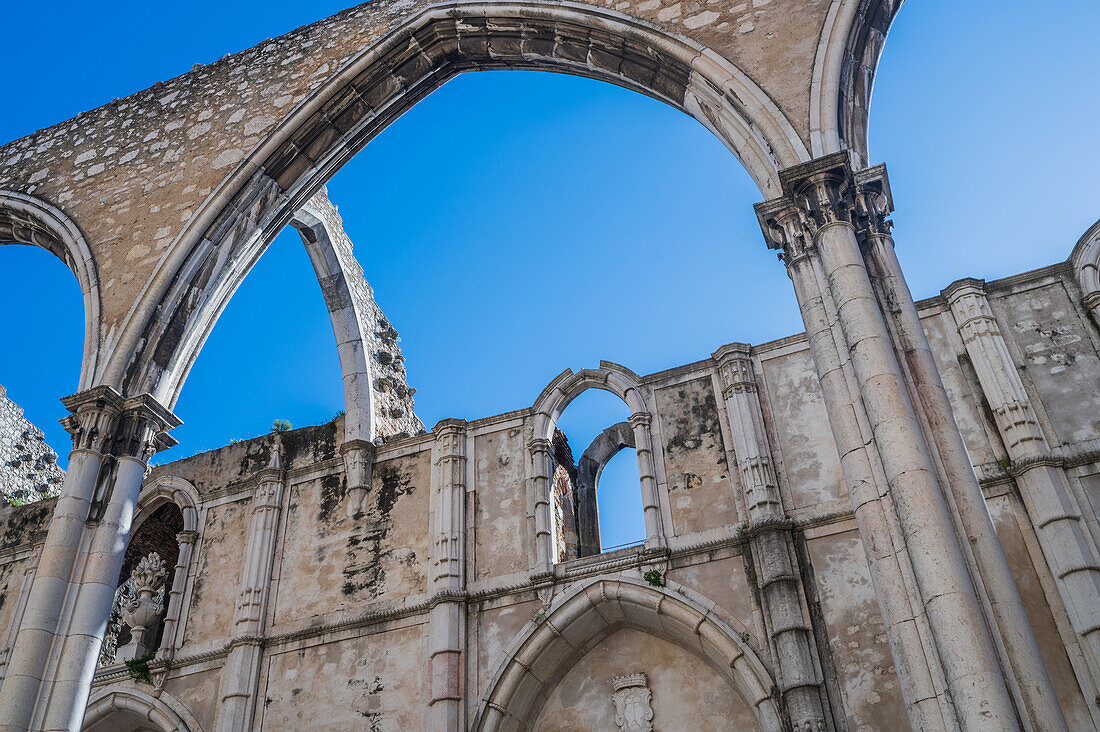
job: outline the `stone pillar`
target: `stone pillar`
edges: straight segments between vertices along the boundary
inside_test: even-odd
[[[933,678],[942,673],[948,694],[936,694],[948,717],[934,722],[930,712],[921,712],[913,725],[958,726],[963,729],[1001,729],[1017,727],[1016,715],[943,492],[887,328],[865,266],[853,223],[855,189],[848,156],[844,151],[781,172],[784,197],[757,206],[769,245],[783,250],[802,310],[857,519],[865,504],[885,497],[873,463],[865,473],[864,456],[877,464],[888,491],[917,593],[910,601],[926,615],[934,654]],[[910,712],[923,700],[918,694],[922,681],[911,677],[907,666],[917,649],[903,649],[895,661]],[[895,634],[894,592],[906,586],[891,588],[888,576],[876,578],[876,592],[886,620],[888,636]],[[843,364],[821,344],[826,339],[850,357],[848,395],[825,384]],[[879,543],[885,538],[865,531],[860,526],[873,575],[878,574]],[[870,435],[861,434],[859,415],[865,416]],[[846,458],[865,446],[870,449],[855,461]],[[891,638],[892,651],[903,643],[902,637]],[[792,260],[804,260],[805,266],[791,266]],[[826,313],[814,312],[828,302]]]
[[[764,424],[749,346],[745,344],[731,344],[714,353],[722,378],[736,461],[750,516],[747,532],[761,595],[765,622],[776,657],[780,680],[780,691],[794,730],[801,732],[818,732],[827,728],[826,699],[815,654],[811,627],[803,612],[800,576],[789,540],[790,521],[784,517],[771,458],[771,451]]]
[[[548,439],[535,437],[527,444],[531,462],[530,471],[529,510],[534,523],[535,555],[535,565],[532,569],[533,574],[550,574],[555,563],[550,506],[550,491],[553,472],[553,462],[551,444]]]
[[[246,552],[241,570],[237,606],[234,614],[229,654],[221,672],[219,697],[220,701],[214,728],[223,732],[252,729],[262,650],[262,643],[285,476],[281,458],[281,444],[277,437],[268,466],[259,473],[244,545]]]
[[[0,696],[0,730],[60,730],[79,729],[118,582],[137,497],[148,460],[153,452],[175,443],[164,433],[181,422],[148,394],[125,398],[108,386],[99,386],[61,400],[72,413],[64,422],[74,441],[64,487],[55,509]]]
[[[639,468],[646,535],[646,547],[651,549],[665,546],[666,542],[663,531],[650,428],[651,414],[638,412],[630,415],[628,419],[634,434],[635,447]]]
[[[432,505],[433,556],[430,568],[430,591],[434,599],[429,620],[430,634],[430,707],[431,729],[460,731],[465,728],[463,707],[465,684],[465,502],[467,459],[467,424],[464,420],[448,419],[435,426],[435,435]]]
[[[948,490],[947,496],[959,533],[970,540],[961,544],[992,612],[991,625],[997,639],[1002,668],[1008,671],[1012,695],[1022,703],[1021,715],[1028,729],[1065,730],[1066,724],[1005,554],[998,538],[915,305],[896,256],[888,215],[894,210],[885,164],[856,173],[859,232],[867,256],[867,265],[889,323],[913,384],[917,404],[938,456]]]
[[[985,396],[993,412],[996,425],[1011,461],[1010,472],[1015,478],[1044,555],[1094,678],[1100,678],[1100,562],[1060,461],[1052,452],[1039,424],[1022,380],[985,294],[984,281],[965,279],[952,284],[944,292]]]
[[[157,658],[173,658],[177,645],[178,622],[183,608],[183,597],[190,567],[190,561],[197,538],[197,532],[193,530],[184,530],[175,535],[179,549],[173,576],[173,582],[168,594],[167,607],[167,613],[163,624],[164,628],[160,647],[157,652]]]

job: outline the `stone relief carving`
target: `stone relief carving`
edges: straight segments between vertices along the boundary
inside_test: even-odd
[[[652,732],[654,715],[651,703],[651,692],[648,687],[647,676],[643,671],[613,677],[611,681],[614,688],[613,699],[616,712],[615,721],[619,729],[625,732]]]
[[[122,619],[130,629],[131,639],[129,643],[117,651],[116,660],[127,660],[143,656],[150,650],[151,640],[149,630],[154,626],[165,609],[163,588],[167,575],[167,565],[156,552],[152,552],[141,559],[133,571],[129,580],[135,593],[122,605],[121,612]]]

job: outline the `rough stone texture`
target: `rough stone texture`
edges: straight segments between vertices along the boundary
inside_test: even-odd
[[[5,387],[0,386],[0,499],[9,502],[24,503],[58,495],[66,472],[57,464],[57,453],[44,442],[44,433],[24,416],[23,410],[7,396]]]
[[[662,415],[661,430],[663,435],[669,500],[676,533],[707,530],[735,523],[737,515],[734,506],[734,494],[729,489],[729,470],[719,422],[719,413],[713,388],[710,379],[697,379],[655,391],[658,412]]]
[[[311,198],[308,208],[323,221],[339,261],[343,264],[343,271],[321,280],[320,284],[326,303],[331,311],[345,317],[343,310],[350,304],[358,317],[362,318],[358,344],[367,360],[370,384],[357,385],[360,392],[370,389],[374,436],[382,440],[424,433],[424,425],[414,413],[414,395],[417,391],[408,385],[405,361],[401,348],[399,334],[376,302],[373,289],[368,282],[354,253],[354,247],[344,228],[343,221],[336,207],[323,189]],[[344,303],[345,292],[350,296],[352,303]]]

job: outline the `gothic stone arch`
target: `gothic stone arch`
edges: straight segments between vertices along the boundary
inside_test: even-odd
[[[714,132],[742,162],[766,199],[757,209],[767,244],[780,250],[802,311],[812,355],[913,727],[1013,725],[1019,716],[1044,729],[1064,725],[1034,640],[893,248],[888,217],[893,207],[884,166],[867,167],[866,106],[882,42],[899,5],[891,0],[743,3],[719,0],[712,6],[662,0],[455,2],[433,5],[423,0],[376,0],[0,147],[0,188],[51,203],[85,233],[90,258],[103,284],[97,328],[112,339],[86,365],[82,393],[66,399],[77,441],[26,607],[42,627],[20,627],[0,698],[0,726],[77,727],[101,637],[94,629],[106,614],[147,459],[179,421],[168,411],[209,328],[267,245],[349,157],[410,106],[459,72],[481,69],[542,69],[589,76],[649,94],[690,114]],[[535,408],[527,467],[534,578],[553,572],[548,546],[546,435],[567,398]],[[642,469],[649,549],[660,550],[663,536],[646,412],[631,404],[639,390],[626,390],[639,450],[651,464]],[[551,402],[578,389],[630,384],[626,369],[604,365],[599,372],[563,375],[548,395]],[[1094,582],[1072,599],[1092,608],[1100,602]],[[993,611],[984,615],[974,577],[982,578]],[[98,526],[85,526],[90,504],[103,516]],[[71,623],[51,610],[73,607]],[[1088,655],[1100,656],[1095,637],[1088,638]],[[82,580],[72,583],[74,567],[84,567]],[[730,394],[752,386],[734,382]]]
[[[150,729],[159,732],[202,732],[202,728],[182,703],[162,691],[154,696],[129,683],[117,683],[94,694],[89,701],[81,730],[85,732],[143,732]]]
[[[652,412],[641,389],[641,378],[628,368],[608,361],[601,361],[599,369],[586,369],[576,373],[568,368],[557,376],[542,392],[533,406],[532,432],[528,444],[529,468],[528,499],[533,508],[530,525],[534,548],[531,558],[536,571],[548,571],[554,562],[552,516],[550,500],[554,469],[550,443],[558,419],[572,400],[590,388],[602,389],[616,395],[626,403],[631,412],[629,423],[634,432],[634,444],[637,454],[646,532],[646,546],[651,549],[661,547],[666,543],[664,526],[667,522],[667,496],[662,496],[657,477],[657,468],[662,459],[651,433]]]
[[[1082,302],[1085,307],[1091,314],[1095,322],[1100,324],[1100,219],[1081,236],[1074,249],[1069,260],[1076,273],[1081,290]]]
[[[476,730],[525,729],[535,720],[552,687],[578,658],[621,627],[635,628],[678,645],[702,657],[721,674],[754,712],[760,729],[770,731],[784,729],[773,695],[775,680],[753,649],[744,642],[726,620],[706,608],[715,605],[673,582],[660,589],[625,574],[612,577],[599,577],[571,588],[547,610],[544,617],[528,624],[506,654],[481,701],[471,728]]]
[[[601,548],[597,504],[597,491],[600,477],[606,464],[624,448],[635,448],[635,437],[630,422],[619,422],[603,430],[584,451],[577,463],[577,512],[580,555],[585,556],[600,553]]]
[[[688,112],[712,129],[739,157],[766,196],[778,190],[777,169],[807,158],[807,149],[780,110],[757,85],[725,59],[700,44],[619,15],[592,8],[533,3],[499,4],[458,3],[430,8],[404,18],[398,26],[349,61],[295,107],[219,185],[220,192],[207,200],[159,265],[141,309],[153,317],[127,321],[126,336],[136,349],[114,363],[126,388],[149,392],[170,403],[179,378],[174,372],[189,363],[213,322],[258,256],[309,197],[370,139],[418,100],[458,73],[475,69],[538,68],[585,75],[642,91]]]
[[[0,189],[0,244],[24,244],[46,249],[64,262],[76,277],[83,295],[84,309],[84,346],[79,388],[83,390],[95,384],[100,375],[98,371],[101,350],[106,347],[102,342],[100,314],[101,306],[100,286],[94,256],[80,229],[59,209],[31,195]]]

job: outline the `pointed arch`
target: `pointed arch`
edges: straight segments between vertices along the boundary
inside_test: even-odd
[[[875,74],[888,32],[901,6],[901,0],[832,0],[818,43],[811,80],[810,97],[810,139],[813,158],[847,149],[855,154],[855,169],[861,169],[869,165],[868,136],[869,107]]]
[[[101,318],[101,295],[96,264],[90,248],[78,226],[59,209],[31,195],[0,189],[0,245],[20,244],[40,247],[52,253],[64,262],[74,274],[82,291],[84,306],[84,342],[81,371],[79,379],[79,390],[84,390],[97,383],[100,377],[100,353],[103,348]]]
[[[241,161],[206,200],[163,261],[124,326],[123,347],[114,355],[109,372],[127,392],[149,392],[165,404],[173,405],[187,370],[211,326],[262,252],[312,195],[370,140],[422,98],[461,72],[491,69],[535,69],[586,76],[638,91],[682,110],[712,130],[745,166],[767,200],[779,194],[778,170],[810,159],[808,150],[775,102],[738,67],[698,42],[612,10],[576,4],[533,0],[505,2],[451,2],[431,6],[397,23],[386,35],[335,71],[293,109],[280,124]]]
[[[91,695],[81,729],[85,732],[105,732],[123,729],[122,723],[128,722],[134,725],[134,729],[153,729],[159,732],[203,732],[200,724],[184,705],[163,690],[155,697],[129,683],[120,682]]]
[[[651,411],[640,389],[642,378],[626,367],[607,361],[601,361],[598,369],[585,369],[576,373],[568,368],[552,380],[535,401],[532,410],[535,416],[535,438],[550,439],[558,419],[572,400],[588,389],[594,388],[604,390],[616,395],[626,403],[632,414],[649,414]]]
[[[376,437],[375,406],[378,398],[375,392],[371,363],[364,337],[369,328],[367,308],[369,296],[357,288],[369,289],[361,268],[349,246],[347,250],[337,245],[334,232],[326,215],[315,203],[315,197],[295,214],[292,224],[299,232],[317,276],[330,316],[336,341],[342,378],[345,404],[344,441],[349,443],[358,440],[371,441]]]
[[[153,478],[142,486],[135,510],[135,516],[130,534],[131,539],[136,536],[143,523],[159,509],[169,503],[178,507],[183,517],[183,528],[177,536],[178,552],[172,574],[172,582],[167,592],[167,600],[160,643],[157,652],[158,657],[171,657],[183,641],[182,635],[185,606],[184,597],[191,568],[191,561],[199,535],[198,508],[201,499],[194,485],[182,477],[174,475],[161,475]]]
[[[1069,259],[1071,265],[1078,279],[1078,283],[1081,289],[1082,302],[1087,310],[1092,313],[1096,325],[1100,326],[1100,219],[1085,232],[1076,244]]]
[[[735,631],[736,621],[718,616],[715,604],[673,581],[659,589],[626,574],[612,577],[600,576],[574,586],[557,599],[540,622],[530,621],[507,652],[480,701],[472,730],[525,729],[537,716],[551,689],[579,657],[620,628],[633,628],[674,643],[705,660],[728,681],[753,712],[762,730],[782,730],[781,717],[773,695],[775,680],[754,650]]]
[[[533,406],[532,431],[527,450],[529,471],[528,476],[529,533],[534,546],[530,556],[534,573],[546,573],[557,561],[554,550],[554,521],[551,502],[554,467],[550,446],[557,421],[571,401],[588,389],[601,389],[616,395],[626,403],[631,412],[628,421],[634,433],[634,445],[637,455],[646,533],[645,545],[650,549],[667,545],[665,527],[671,525],[666,492],[658,478],[658,466],[664,463],[651,431],[652,412],[641,387],[641,377],[626,367],[609,361],[601,361],[599,369],[587,369],[574,373],[570,368],[563,371],[543,390]]]
[[[198,531],[197,514],[200,497],[194,485],[184,478],[174,475],[161,475],[153,478],[145,483],[142,487],[135,510],[131,536],[152,513],[166,503],[173,503],[179,508],[183,516],[184,531]]]

